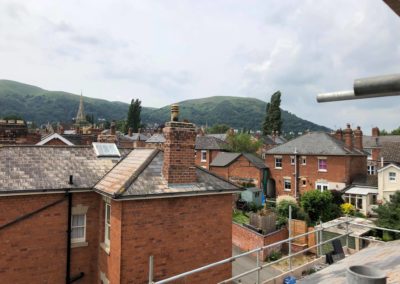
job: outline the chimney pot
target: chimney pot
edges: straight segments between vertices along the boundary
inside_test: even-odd
[[[116,133],[116,125],[115,121],[112,121],[111,124],[110,129],[111,135],[115,135]]]
[[[175,104],[171,105],[171,121],[179,121],[179,106],[178,104]]]
[[[350,124],[347,124],[347,128],[344,131],[344,141],[347,148],[351,150],[353,149],[353,141],[352,143],[353,137],[353,132],[351,128],[350,129]]]
[[[132,137],[132,131],[133,131],[132,127],[129,127],[128,130],[128,136]]]

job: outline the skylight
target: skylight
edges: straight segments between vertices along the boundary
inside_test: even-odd
[[[96,142],[92,143],[97,157],[120,157],[120,153],[115,143],[94,143]]]

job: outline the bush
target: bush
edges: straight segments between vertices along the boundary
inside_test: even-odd
[[[322,192],[318,190],[312,190],[305,193],[301,196],[301,202],[300,200],[301,205],[305,212],[309,215],[311,222],[315,223],[319,220],[322,220],[324,222],[329,221],[336,218],[340,215],[340,209],[338,205],[333,202],[333,194],[329,191],[324,191]]]
[[[341,212],[345,215],[350,215],[354,214],[355,210],[354,206],[350,203],[342,203],[344,204],[340,205]]]
[[[282,257],[282,253],[279,251],[272,251],[267,258],[268,261],[272,262],[278,260]]]
[[[277,227],[281,227],[287,224],[289,215],[289,206],[293,207],[292,208],[292,218],[294,219],[303,220],[309,223],[309,218],[307,213],[296,203],[294,198],[285,198],[278,201],[276,209],[277,217]]]
[[[248,203],[249,212],[250,211],[251,211],[255,213],[256,213],[263,208],[263,206],[259,206],[254,203],[255,202],[252,202]]]
[[[352,214],[354,217],[365,218],[367,217],[362,213],[358,211],[356,211]]]
[[[374,209],[378,216],[376,223],[377,226],[396,230],[400,230],[400,191],[396,191],[391,197],[389,201],[382,205],[379,205],[378,208]],[[394,239],[400,239],[400,233],[390,233],[386,232],[381,239],[387,240]]]

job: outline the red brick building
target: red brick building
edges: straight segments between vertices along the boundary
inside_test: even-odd
[[[154,256],[154,279],[159,280],[231,256],[231,208],[232,194],[239,191],[238,187],[195,165],[193,156],[195,139],[194,126],[189,123],[167,122],[164,133],[166,139],[164,152],[154,149],[118,150],[114,144],[97,143],[95,147],[35,146],[7,146],[0,148],[0,256],[0,278],[2,283],[61,283],[74,280],[78,283],[148,283],[149,271],[149,257]],[[231,266],[227,264],[186,278],[185,283],[216,283],[231,276]]]
[[[268,186],[268,192],[276,192],[276,195],[291,195],[297,197],[306,191],[315,189],[322,190],[341,190],[351,183],[354,179],[366,175],[367,159],[367,153],[363,152],[362,141],[362,132],[358,127],[354,132],[349,126],[343,132],[338,130],[334,136],[321,132],[310,132],[272,149],[267,152],[265,161],[270,171]]]
[[[195,150],[195,161],[196,165],[206,169],[209,169],[212,162],[219,153],[226,151],[227,147],[227,142],[213,135],[207,135],[201,134],[196,137]]]
[[[240,185],[253,184],[253,186],[260,188],[264,188],[264,184],[266,180],[267,174],[267,168],[263,160],[251,154],[245,153],[238,153],[220,152],[210,164],[210,171],[218,175],[235,183]]]

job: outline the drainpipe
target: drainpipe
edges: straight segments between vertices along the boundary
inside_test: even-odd
[[[67,228],[67,248],[66,267],[66,284],[70,284],[71,283],[70,272],[71,252],[71,222],[72,202],[72,194],[67,189],[66,194],[68,199]],[[70,185],[72,182],[72,176],[70,176]]]
[[[294,153],[295,163],[294,167],[295,165],[295,197],[297,201],[298,182],[298,175],[297,160],[298,160],[297,153],[297,148],[295,148]]]

